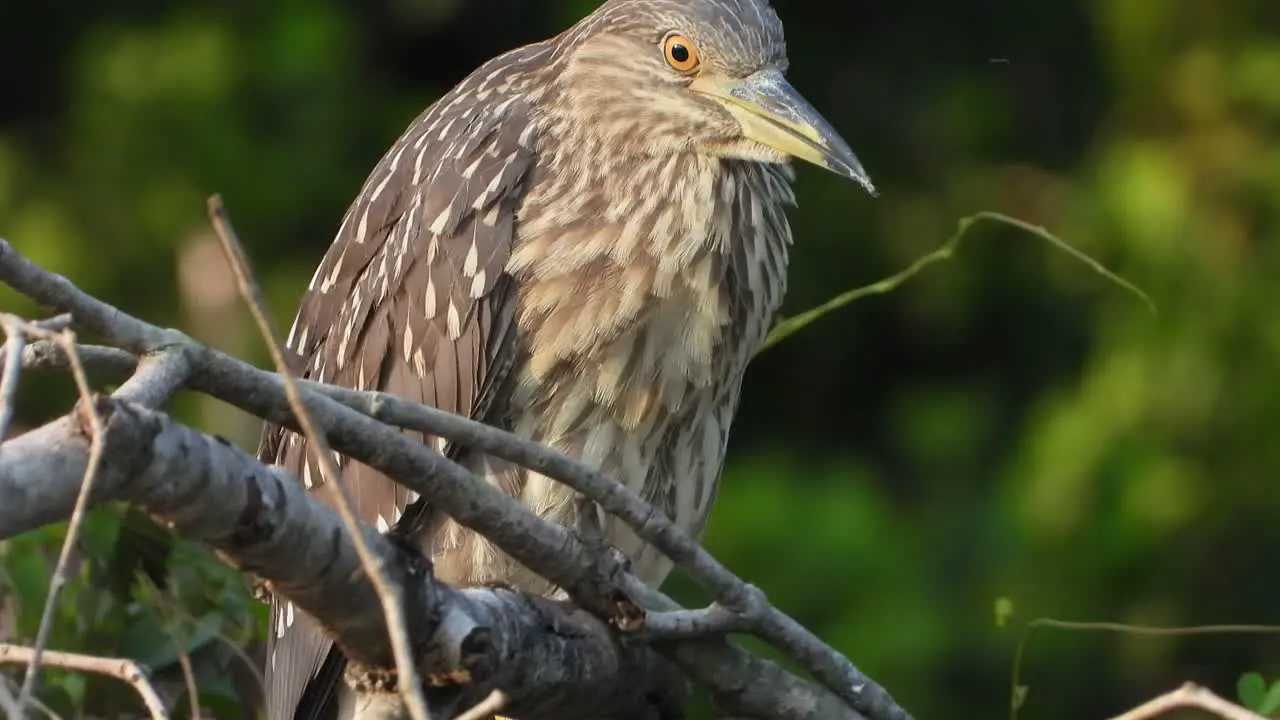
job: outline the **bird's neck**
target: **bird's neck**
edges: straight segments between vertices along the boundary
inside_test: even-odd
[[[559,367],[582,368],[581,362],[599,362],[617,345],[620,362],[631,357],[627,338],[645,338],[644,362],[655,365],[657,377],[676,386],[707,387],[723,378],[734,378],[762,339],[783,297],[790,234],[783,207],[790,200],[789,169],[743,161],[728,161],[697,154],[646,155],[580,138],[577,144],[548,143],[558,149],[542,154],[520,214],[519,237],[508,267],[523,280],[519,323],[535,337],[529,374],[539,382]],[[675,398],[683,393],[671,391],[659,395]],[[731,358],[732,368],[717,364]]]
[[[641,150],[621,148],[583,132],[566,141],[558,141],[535,172],[535,178],[526,201],[529,207],[547,207],[548,213],[523,213],[521,221],[529,237],[565,236],[574,246],[574,252],[584,259],[604,254],[621,263],[649,257],[674,270],[708,254],[728,252],[731,197],[723,197],[723,180],[730,169],[720,160],[691,153],[671,154],[648,154]]]

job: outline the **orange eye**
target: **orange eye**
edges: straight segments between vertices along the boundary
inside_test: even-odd
[[[664,41],[664,55],[667,62],[671,67],[679,72],[685,73],[695,70],[699,65],[700,61],[695,45],[687,38],[678,34],[670,34]]]

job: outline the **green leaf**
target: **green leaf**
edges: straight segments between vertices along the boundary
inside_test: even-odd
[[[234,694],[224,690],[202,690],[199,694],[199,704],[206,717],[221,718],[235,717],[243,711],[243,705],[241,699]],[[190,716],[189,703],[184,696],[175,713],[175,718],[185,718]]]
[[[16,552],[8,558],[8,579],[17,597],[19,631],[22,636],[33,638],[37,632],[44,603],[47,598],[51,575],[51,564],[37,552]]]
[[[78,546],[88,555],[97,559],[107,559],[114,550],[119,534],[122,511],[120,507],[109,505],[92,510],[86,515],[79,531]]]
[[[915,261],[905,269],[874,283],[844,292],[818,306],[794,316],[780,320],[768,334],[758,353],[773,346],[829,313],[853,302],[874,295],[886,294],[896,289],[929,266],[952,257],[972,226],[983,220],[1012,226],[1041,239],[1083,263],[1108,280],[1134,295],[1146,304],[1154,315],[1158,310],[1150,296],[1135,285],[1116,274],[1091,257],[1045,229],[1000,213],[984,211],[960,220],[957,231],[940,247]]]
[[[995,622],[997,627],[1006,627],[1014,615],[1015,608],[1012,599],[1008,597],[1001,597],[996,599],[994,604]]]
[[[72,694],[71,690],[61,680],[61,675],[42,668],[40,689],[37,693],[42,703],[59,717],[76,717],[81,707],[79,699]]]
[[[1241,676],[1237,683],[1237,693],[1241,704],[1256,712],[1263,713],[1261,708],[1267,697],[1266,683],[1261,675],[1255,672],[1250,672]]]
[[[1278,710],[1280,710],[1280,681],[1273,682],[1266,695],[1257,707],[1257,712],[1263,715],[1271,716]]]
[[[189,627],[184,627],[177,636],[163,625],[161,619],[155,614],[139,615],[126,632],[121,648],[122,654],[143,664],[153,671],[158,672],[177,662],[180,654],[191,654],[216,638],[222,627],[223,617],[217,613],[206,614]]]

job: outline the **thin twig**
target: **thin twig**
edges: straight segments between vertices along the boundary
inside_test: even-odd
[[[146,584],[149,588],[149,595],[158,607],[162,620],[162,626],[176,654],[185,686],[187,691],[191,718],[197,720],[201,719],[198,685],[186,646],[187,640],[184,636],[182,621],[173,604],[169,603],[162,590],[147,579]]]
[[[215,194],[208,199],[208,211],[211,222],[236,278],[238,287],[256,322],[285,388],[287,397],[314,459],[319,464],[324,482],[335,489],[336,508],[353,538],[356,551],[381,601],[395,658],[398,688],[412,717],[416,720],[431,720],[413,657],[398,588],[387,578],[377,557],[368,546],[353,508],[354,500],[339,470],[323,433],[317,431],[286,360],[284,352],[267,311],[259,288],[252,277],[249,265],[220,196]]]
[[[15,411],[16,398],[22,367],[22,357],[26,342],[26,335],[21,321],[15,317],[6,314],[1,320],[6,337],[5,350],[5,363],[0,381],[0,442],[5,439]]]
[[[507,698],[501,690],[494,690],[482,701],[455,718],[455,720],[483,720],[493,715],[506,706]],[[495,720],[504,720],[500,718]]]
[[[9,687],[9,679],[5,676],[0,674],[0,711],[3,711],[6,718],[21,718],[16,699]]]
[[[178,652],[179,662],[188,657],[181,649],[186,645],[178,639],[182,634],[182,628],[196,622],[196,618],[183,607],[172,590],[162,590],[153,583],[148,583],[151,593],[149,597],[154,602],[165,619],[165,625]],[[212,629],[210,639],[219,643],[224,648],[230,651],[248,670],[256,684],[256,691],[260,694],[265,692],[265,683],[261,668],[254,660],[250,658],[243,648],[219,629]],[[192,698],[192,718],[199,718],[199,707],[196,702],[197,694],[197,684],[189,662],[182,667],[186,682]]]
[[[1045,628],[1089,632],[1109,632],[1137,636],[1162,637],[1180,637],[1231,634],[1260,634],[1275,635],[1280,634],[1280,625],[1246,624],[1219,624],[1180,626],[1160,626],[1138,625],[1104,621],[1072,621],[1046,617],[1040,617],[1027,621],[1014,653],[1011,684],[1010,720],[1017,720],[1025,690],[1021,677],[1025,654],[1032,635],[1037,628]]]
[[[668,639],[704,637],[749,631],[752,625],[746,618],[720,605],[715,604],[701,609],[646,613],[638,629],[642,637]]]
[[[62,346],[70,362],[73,376],[82,400],[82,406],[91,431],[91,449],[80,489],[54,571],[40,621],[30,663],[27,668],[18,699],[19,712],[33,695],[41,661],[41,655],[47,642],[58,597],[62,588],[66,584],[70,558],[85,518],[92,489],[102,457],[104,442],[104,430],[102,420],[92,402],[93,394],[76,351],[75,334],[70,330],[64,330],[53,336]],[[29,328],[33,335],[45,332],[36,328]]]
[[[82,362],[88,372],[105,374],[114,377],[128,377],[136,368],[139,359],[131,353],[117,348],[101,345],[81,344],[76,347]],[[41,340],[27,345],[23,352],[21,364],[23,370],[33,371],[54,370],[65,370],[69,368],[69,362],[56,342]]]
[[[1268,720],[1268,719],[1244,707],[1226,700],[1204,687],[1189,682],[1174,690],[1145,702],[1141,705],[1113,718],[1112,720],[1148,720],[1159,717],[1179,708],[1196,708],[1218,716],[1226,720]]]
[[[73,653],[48,650],[40,652],[33,648],[10,644],[0,644],[0,664],[11,663],[33,665],[40,659],[36,655],[43,655],[43,662],[48,665],[70,670],[112,677],[128,684],[135,689],[153,719],[167,719],[169,715],[159,695],[153,687],[143,666],[130,659],[99,657]]]
[[[636,492],[556,450],[482,423],[383,393],[361,392],[306,381],[302,384],[387,424],[446,438],[452,442],[497,456],[553,478],[577,491],[631,527],[639,537],[654,545],[714,597],[719,605],[741,618],[734,622],[741,632],[750,632],[790,655],[825,685],[857,707],[898,720],[908,717],[881,686],[875,683],[843,655],[832,651],[817,635],[770,604],[762,591],[738,577],[660,510],[647,503]]]
[[[1157,307],[1153,299],[1139,287],[1110,270],[1094,259],[1044,228],[998,212],[983,211],[961,219],[955,232],[942,246],[924,256],[919,257],[903,270],[870,284],[842,292],[823,303],[796,315],[778,320],[758,350],[757,354],[777,344],[831,312],[867,297],[886,294],[893,291],[931,265],[951,258],[974,225],[983,221],[1009,225],[1043,240],[1077,260],[1142,301],[1153,314],[1157,314]]]
[[[73,316],[69,313],[64,313],[42,320],[30,321],[26,321],[28,325],[48,334],[55,334],[65,330],[70,329],[73,323]]]
[[[230,651],[248,670],[255,683],[255,689],[259,696],[265,696],[265,679],[261,667],[245,651],[241,646],[222,632],[214,632],[212,638],[222,644],[224,648]]]
[[[186,353],[175,350],[164,350],[157,353],[144,356],[138,363],[131,377],[113,393],[113,397],[142,405],[151,408],[158,408],[166,404],[178,392],[183,388],[190,376],[191,364]]]
[[[201,716],[198,687],[190,657],[184,649],[177,647],[178,653],[177,658],[188,694],[190,711],[190,717],[194,720],[200,720]]]
[[[4,718],[18,718],[16,700],[12,693],[13,684],[8,677],[0,674],[0,711],[4,711]],[[36,697],[30,698],[30,704],[38,711],[51,720],[62,720],[61,716]]]
[[[51,720],[63,720],[61,716],[46,704],[40,701],[38,697],[34,697],[30,699],[30,704],[45,717]],[[11,683],[8,677],[0,675],[0,693],[8,697],[12,698],[10,687]],[[5,717],[14,718],[19,717],[16,715],[10,715],[6,714]],[[0,709],[4,708],[3,702],[0,702]],[[14,700],[14,707],[16,713],[16,700]]]

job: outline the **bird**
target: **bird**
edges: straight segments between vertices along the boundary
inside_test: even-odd
[[[633,490],[694,537],[701,537],[716,494],[745,370],[776,318],[784,298],[791,233],[786,210],[795,204],[793,159],[813,163],[876,193],[869,176],[839,132],[786,80],[787,50],[781,21],[768,0],[609,0],[556,36],[507,51],[483,64],[411,121],[366,178],[304,293],[286,344],[292,371],[305,378],[364,391],[382,391],[505,429],[565,453]],[[497,584],[551,596],[557,587],[375,470],[340,455],[335,458],[354,496],[358,519],[409,543],[432,561],[438,579],[456,586]],[[342,680],[345,658],[317,623],[283,599],[272,598],[266,672],[267,714],[272,720],[350,717],[355,699]],[[672,562],[599,507],[548,477],[435,437],[409,433],[548,520],[618,549],[641,581],[656,588],[672,570]],[[278,426],[267,426],[259,443],[259,458],[293,472],[314,493],[325,484],[303,436]]]

